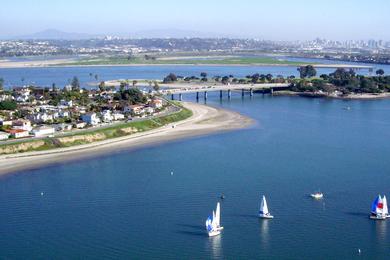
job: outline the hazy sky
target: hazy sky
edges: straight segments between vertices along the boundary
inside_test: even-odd
[[[253,37],[266,39],[279,40],[311,39],[318,37],[333,39],[377,39],[390,40],[390,0],[250,0],[12,0],[2,0],[0,12],[0,35],[4,37],[27,34],[51,28],[71,32],[76,32],[96,34],[130,34],[139,31],[159,29],[175,29],[217,33],[227,35],[243,37]]]

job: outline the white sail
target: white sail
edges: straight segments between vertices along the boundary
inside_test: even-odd
[[[384,195],[382,199],[383,207],[383,214],[388,215],[388,208],[386,196]]]
[[[212,223],[213,229],[214,231],[217,227],[216,215],[214,211],[213,212],[213,216]]]
[[[216,226],[219,227],[220,227],[220,204],[218,201],[216,209],[215,218]]]
[[[267,214],[269,213],[267,204],[265,196],[263,196],[260,208],[260,214],[268,215]]]

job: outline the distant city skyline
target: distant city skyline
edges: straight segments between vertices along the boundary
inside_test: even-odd
[[[311,40],[318,37],[333,40],[367,40],[372,39],[390,41],[390,19],[388,15],[390,11],[390,4],[385,0],[366,1],[362,0],[321,0],[312,3],[302,0],[291,1],[285,0],[266,1],[244,0],[207,1],[203,0],[191,1],[168,0],[164,1],[148,0],[133,2],[122,0],[112,1],[108,4],[102,0],[87,0],[83,1],[69,0],[65,2],[57,2],[46,0],[29,1],[25,0],[3,2],[0,12],[0,23],[7,26],[0,26],[0,38],[10,38],[31,34],[49,29],[54,29],[67,32],[97,35],[116,35],[124,37],[137,37],[149,34],[158,34],[162,37],[171,30],[183,35],[187,32],[192,32],[188,36],[219,37],[224,36],[238,38],[256,38],[270,40]]]

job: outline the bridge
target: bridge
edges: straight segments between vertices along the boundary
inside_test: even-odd
[[[246,92],[249,92],[250,96],[253,96],[254,91],[268,92],[272,94],[274,90],[283,90],[288,89],[290,83],[268,83],[264,84],[241,84],[219,85],[209,85],[208,87],[206,83],[203,87],[201,84],[195,85],[183,85],[181,86],[177,84],[162,85],[162,87],[169,87],[160,91],[166,95],[171,95],[171,99],[174,100],[174,94],[178,95],[180,102],[182,99],[182,95],[189,93],[196,93],[196,99],[198,100],[201,92],[206,100],[209,92],[220,91],[220,98],[224,97],[223,96],[223,91],[227,92],[227,97],[231,99],[232,91],[241,91],[241,95],[244,96]]]

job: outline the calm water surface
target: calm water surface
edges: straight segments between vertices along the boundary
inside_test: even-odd
[[[118,66],[66,67],[24,68],[18,68],[0,69],[0,78],[4,79],[6,87],[19,86],[19,85],[30,84],[42,86],[51,86],[54,82],[59,88],[69,84],[74,76],[78,77],[83,87],[91,87],[89,83],[97,83],[103,80],[126,79],[161,79],[172,72],[182,76],[199,76],[201,72],[207,72],[209,77],[231,75],[241,78],[256,73],[265,74],[269,73],[276,77],[278,75],[288,76],[293,75],[298,78],[299,74],[296,67],[291,66],[195,66],[191,65],[185,66],[173,66]],[[342,62],[319,59],[310,59],[281,57],[281,59],[303,62],[311,62],[325,64],[335,64],[340,63],[344,64],[363,65],[374,66],[374,71],[382,67],[386,74],[390,73],[390,65],[386,65]],[[332,73],[335,69],[318,68],[317,71],[318,76],[324,74]],[[362,69],[357,71],[358,74],[367,75],[371,73],[366,69]],[[93,77],[98,74],[98,81]]]
[[[240,112],[255,119],[257,123],[249,129],[180,141],[133,151],[124,150],[95,158],[54,165],[37,170],[24,171],[0,178],[0,259],[103,258],[148,258],[203,259],[207,258],[294,259],[387,259],[390,254],[390,223],[370,221],[368,217],[371,202],[378,193],[390,195],[390,117],[390,100],[364,101],[348,101],[255,95],[242,99],[239,93],[234,93],[231,101],[220,100],[213,94],[209,94],[209,104]],[[222,222],[225,228],[221,236],[208,239],[204,229],[204,222],[223,192],[227,198],[222,202]],[[276,218],[270,221],[261,221],[256,217],[262,194],[267,195],[269,208]],[[307,195],[320,188],[325,194],[324,201],[314,201]],[[358,256],[357,249],[362,249],[362,256]],[[189,100],[194,100],[194,96],[185,96]],[[348,105],[352,110],[345,110]]]

